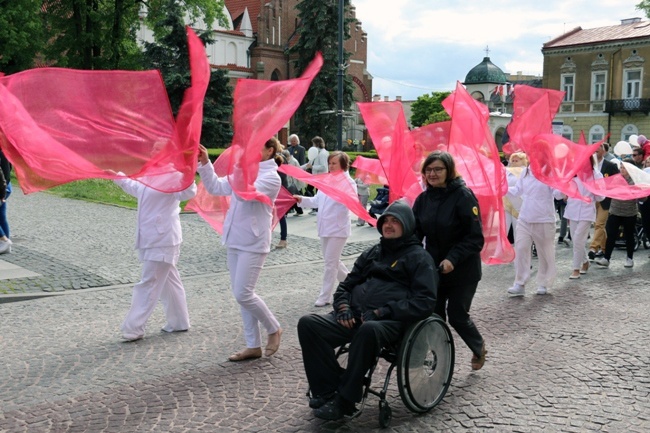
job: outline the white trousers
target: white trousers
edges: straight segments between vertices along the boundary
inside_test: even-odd
[[[517,218],[516,218],[510,213],[506,211],[505,214],[505,219],[506,235],[507,235],[509,231],[511,226],[512,226],[513,232],[513,236],[515,235],[517,226]]]
[[[335,237],[321,237],[321,248],[324,260],[324,271],[322,287],[318,298],[316,302],[332,303],[333,299],[333,294],[339,282],[346,278],[349,271],[342,261],[340,260],[347,238]]]
[[[244,335],[247,348],[261,348],[260,323],[269,335],[276,332],[280,329],[280,324],[264,302],[255,292],[255,288],[264,263],[268,253],[260,253],[248,252],[228,247],[227,254],[227,262],[230,275],[231,287],[234,296],[239,305],[244,327]]]
[[[524,286],[530,277],[531,271],[531,249],[533,241],[536,247],[538,260],[537,285],[549,288],[553,283],[556,276],[555,251],[555,223],[529,223],[518,219],[515,235],[515,283]]]
[[[190,322],[185,293],[176,265],[165,262],[144,260],[141,281],[134,286],[133,291],[131,307],[121,326],[122,333],[132,336],[143,336],[145,332],[145,325],[155,308],[159,299],[162,303],[167,322],[163,329],[168,332],[188,330],[190,326]]]
[[[583,264],[588,261],[587,256],[587,249],[586,244],[592,222],[593,221],[578,221],[570,220],[569,223],[570,231],[573,244],[573,270],[579,270]]]

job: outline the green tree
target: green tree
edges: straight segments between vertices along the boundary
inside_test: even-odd
[[[301,75],[318,51],[322,52],[324,63],[320,72],[311,85],[301,105],[296,114],[296,126],[300,134],[305,137],[322,136],[326,143],[336,142],[336,114],[322,114],[324,111],[337,111],[338,67],[338,0],[302,0],[297,6],[300,23],[298,30],[299,38],[296,44],[290,49],[290,53],[295,57],[294,63],[297,75]],[[352,106],[354,86],[351,78],[347,73],[344,77],[343,102],[344,110]],[[349,26],[352,19],[348,18],[349,1],[345,0],[345,11],[344,40],[350,39]],[[351,53],[344,51],[344,63],[348,62]]]
[[[163,12],[166,0],[43,0],[44,19],[49,43],[45,51],[46,58],[59,66],[86,69],[139,69],[141,65],[141,50],[137,42],[137,32],[141,25],[141,15],[146,24],[157,34],[160,30],[155,27]],[[185,0],[178,3],[179,7],[192,20],[202,19],[208,27],[217,19],[224,23],[223,0]]]
[[[432,92],[431,95],[427,94],[418,97],[411,107],[412,114],[410,119],[413,127],[418,127],[450,119],[442,106],[442,101],[452,92]]]
[[[189,66],[189,57],[185,25],[183,19],[183,10],[175,0],[167,0],[167,4],[160,10],[161,20],[155,25],[159,37],[156,43],[145,43],[145,68],[150,69],[158,69],[162,74],[174,115],[176,115],[180,107],[185,90],[190,86],[191,80]],[[232,93],[226,72],[222,70],[212,70],[209,84],[204,101],[203,120],[201,142],[208,147],[225,147],[232,141],[232,129],[230,123],[233,102]],[[198,35],[204,43],[210,42],[211,31],[206,31]]]
[[[641,2],[636,5],[635,4],[636,9],[644,12],[646,16],[646,17],[650,17],[650,0],[642,0]]]
[[[42,50],[43,36],[43,24],[41,20],[40,11],[42,0],[0,0],[0,71],[8,74],[18,72],[33,67],[37,54]]]

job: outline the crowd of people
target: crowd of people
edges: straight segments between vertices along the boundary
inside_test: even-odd
[[[435,314],[448,322],[471,351],[470,369],[481,370],[488,354],[485,341],[469,312],[482,275],[481,252],[485,243],[478,200],[459,174],[452,154],[444,151],[432,151],[421,164],[422,191],[411,204],[401,199],[389,204],[388,184],[378,189],[378,197],[370,203],[368,177],[351,178],[349,156],[342,151],[327,152],[323,138],[315,137],[311,140],[313,151],[307,152],[296,134],[290,136],[285,149],[276,138],[269,139],[261,150],[254,188],[273,202],[284,186],[296,201],[290,211],[299,217],[305,208],[314,210],[324,263],[322,284],[314,306],[332,308],[328,314],[306,314],[298,322],[298,335],[310,391],[310,405],[319,419],[336,420],[353,413],[361,398],[364,376],[384,346],[397,342],[409,324]],[[504,198],[506,230],[514,243],[514,283],[506,292],[511,296],[524,296],[533,271],[533,256],[537,256],[536,295],[546,295],[557,275],[555,251],[557,221],[567,220],[557,239],[561,243],[573,242],[572,272],[567,278],[576,280],[588,272],[591,261],[604,269],[610,265],[615,245],[622,235],[626,249],[624,267],[634,267],[635,231],[639,217],[648,233],[650,222],[650,199],[621,200],[592,194],[578,175],[574,180],[576,189],[585,200],[567,196],[536,178],[524,152],[515,152],[504,162],[508,191]],[[204,146],[199,146],[197,171],[205,189],[210,195],[231,197],[220,238],[226,249],[232,295],[240,306],[245,347],[228,357],[233,362],[272,356],[279,350],[283,328],[262,298],[256,294],[256,286],[272,246],[273,209],[263,201],[242,199],[234,190],[233,181],[237,182],[238,170],[227,176],[218,176]],[[123,339],[133,341],[144,338],[146,323],[160,300],[166,317],[163,332],[182,332],[190,329],[190,319],[183,285],[177,269],[181,245],[180,202],[196,196],[196,183],[177,193],[164,193],[135,180],[120,178],[114,182],[137,199],[136,247],[142,266],[142,279],[133,287],[132,302],[121,327]],[[328,173],[344,177],[365,210],[370,204],[380,236],[379,242],[362,253],[350,271],[340,259],[351,230],[352,216],[348,207],[321,190],[277,170],[284,163],[317,174]],[[620,173],[629,185],[634,183],[624,164],[612,157],[603,143],[583,171],[594,180]],[[0,192],[0,254],[12,251],[6,216],[6,200],[11,193],[10,166],[1,153]],[[640,146],[621,160],[650,172],[650,156]],[[335,348],[349,342],[348,368],[342,369],[335,356]],[[288,248],[286,216],[280,219],[280,240],[275,249]],[[558,201],[563,209],[556,215]],[[263,350],[262,333],[267,335]],[[357,226],[366,224],[360,217]]]

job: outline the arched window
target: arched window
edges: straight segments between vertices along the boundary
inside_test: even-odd
[[[226,64],[230,64],[237,65],[237,47],[235,43],[230,41],[227,45],[226,50]]]
[[[633,124],[627,124],[622,128],[621,133],[621,140],[625,141],[629,141],[629,137],[632,135],[639,135],[639,130],[637,126]]]
[[[569,140],[573,141],[573,130],[570,126],[566,125],[563,125],[562,134],[563,137]]]
[[[280,75],[279,71],[276,69],[272,72],[270,79],[272,81],[280,81],[281,78]]]
[[[589,132],[588,143],[592,144],[602,140],[605,138],[605,128],[600,125],[595,125],[590,128]]]

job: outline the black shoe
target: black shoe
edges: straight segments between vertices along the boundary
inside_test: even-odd
[[[604,257],[604,253],[603,251],[599,251],[595,254],[595,258]]]
[[[591,250],[588,253],[588,258],[593,261],[595,258],[596,252]]]
[[[562,244],[564,240],[563,237],[559,237],[558,240],[558,245]]]
[[[314,409],[313,413],[316,417],[321,419],[334,421],[342,419],[345,415],[349,416],[354,414],[356,410],[354,403],[346,400],[337,394],[318,409]]]
[[[316,409],[321,407],[334,397],[335,392],[331,392],[320,396],[316,396],[310,397],[309,402],[309,407],[313,409]]]

